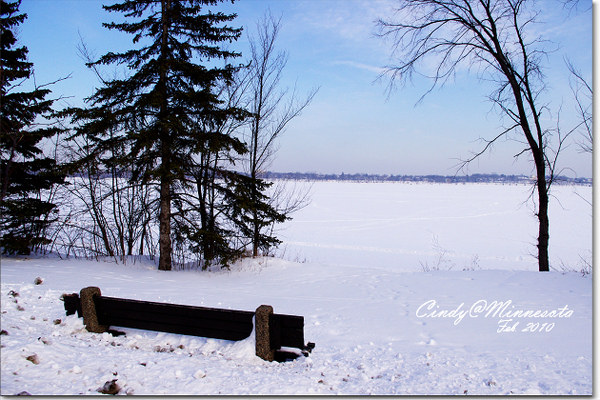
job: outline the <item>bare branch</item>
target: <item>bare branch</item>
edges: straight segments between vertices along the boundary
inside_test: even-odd
[[[480,140],[485,142],[484,148],[477,152],[473,153],[471,157],[465,160],[460,160],[460,162],[455,168],[458,170],[464,170],[467,166],[489,150],[491,149],[495,142],[504,137],[510,132],[517,128],[520,124],[516,124],[506,129],[491,140],[487,140],[481,137]]]
[[[578,143],[582,152],[593,153],[593,113],[592,109],[593,103],[593,90],[591,86],[584,78],[581,72],[577,70],[570,60],[566,59],[565,61],[572,77],[570,81],[570,85],[576,104],[577,111],[580,117],[581,121],[574,129],[580,131],[581,139]]]

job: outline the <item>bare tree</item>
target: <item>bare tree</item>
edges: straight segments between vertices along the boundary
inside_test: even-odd
[[[133,171],[134,166],[120,168],[110,161],[126,149],[113,148],[103,153],[92,152],[93,146],[86,138],[62,142],[63,152],[61,158],[70,173],[69,185],[66,189],[71,204],[63,204],[62,229],[55,235],[61,237],[61,242],[57,241],[53,246],[68,255],[72,253],[89,257],[110,257],[125,262],[126,256],[153,254],[157,243],[152,236],[152,224],[155,220],[156,208],[156,198],[154,188],[128,180]]]
[[[59,233],[62,237],[62,243],[56,243],[56,247],[66,252],[89,257],[105,256],[123,260],[128,256],[148,254],[154,254],[157,243],[152,236],[152,224],[155,220],[156,206],[155,189],[151,186],[127,179],[136,172],[134,163],[123,164],[117,163],[130,150],[126,145],[118,140],[118,135],[112,130],[108,130],[107,136],[112,145],[101,148],[97,146],[87,137],[72,136],[61,142],[62,152],[61,158],[70,174],[70,184],[68,189],[71,200],[69,211],[64,217],[64,229]],[[105,85],[112,80],[119,78],[116,70],[112,71],[112,76],[99,70],[95,64],[90,66],[101,84]],[[92,64],[95,57],[82,38],[78,47],[80,57],[88,64]]]
[[[530,8],[528,0],[399,0],[398,20],[379,19],[378,23],[381,37],[392,37],[394,45],[395,65],[387,68],[393,86],[395,82],[405,83],[419,70],[424,69],[423,62],[433,59],[435,66],[428,75],[433,82],[429,91],[453,77],[459,67],[466,66],[478,72],[480,76],[497,82],[497,89],[489,98],[508,122],[504,130],[485,144],[484,148],[462,163],[463,167],[487,151],[496,141],[513,133],[520,138],[525,147],[517,156],[527,153],[532,157],[535,168],[537,197],[537,217],[539,221],[538,248],[539,271],[549,271],[548,245],[549,241],[549,227],[548,208],[550,187],[557,176],[556,163],[558,155],[570,133],[561,134],[560,130],[543,127],[542,115],[548,110],[546,105],[541,103],[541,94],[545,89],[542,62],[547,54],[542,38],[531,36],[534,31],[532,27],[540,13]],[[559,138],[553,150],[548,144],[553,133]]]
[[[285,131],[289,122],[298,116],[310,104],[317,92],[317,88],[310,91],[304,99],[299,99],[295,86],[291,93],[289,88],[281,88],[281,78],[288,59],[288,54],[284,51],[277,51],[275,43],[280,30],[281,18],[277,19],[267,10],[262,19],[256,23],[257,33],[257,38],[250,37],[251,53],[249,68],[245,71],[247,75],[241,81],[241,85],[247,87],[249,103],[247,107],[251,114],[248,131],[245,140],[249,150],[246,161],[246,168],[252,180],[261,179],[272,161],[277,148],[276,141]],[[271,206],[284,215],[298,208],[301,204],[305,204],[306,195],[299,195],[297,204],[292,204],[289,197],[285,196],[284,192],[279,188],[272,192]],[[255,211],[253,218],[252,253],[254,257],[258,256],[261,245],[260,237],[262,228],[272,228],[272,224],[268,221],[261,220]],[[252,194],[256,201],[260,194],[256,188]],[[277,203],[280,196],[280,203],[286,203],[282,209]]]

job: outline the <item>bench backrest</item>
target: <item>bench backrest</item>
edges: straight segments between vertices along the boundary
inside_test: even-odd
[[[101,296],[94,296],[99,324],[182,334],[237,341],[247,338],[253,330],[253,312],[209,308],[161,303],[124,299]]]

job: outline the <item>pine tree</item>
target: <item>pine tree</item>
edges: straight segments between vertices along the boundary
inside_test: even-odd
[[[207,165],[197,165],[193,179],[198,194],[186,209],[181,208],[183,224],[178,226],[180,232],[186,238],[192,252],[201,255],[204,269],[211,264],[218,263],[225,268],[232,261],[244,255],[249,246],[258,248],[265,251],[279,244],[279,240],[263,231],[263,227],[271,225],[275,222],[283,222],[288,218],[270,205],[270,200],[265,193],[269,186],[264,180],[251,177],[243,173],[225,168],[227,162],[220,166],[218,157],[213,154],[212,162]],[[261,228],[258,237],[254,229],[257,225]]]
[[[106,28],[133,34],[133,44],[140,44],[139,48],[120,53],[108,53],[89,66],[96,66],[113,64],[124,65],[131,71],[128,77],[109,81],[88,99],[89,108],[77,112],[74,121],[79,122],[78,133],[87,135],[95,143],[97,155],[111,146],[118,145],[128,149],[121,160],[124,165],[135,164],[137,173],[131,178],[149,184],[159,182],[159,269],[168,270],[172,269],[172,202],[177,201],[175,189],[184,183],[193,156],[199,153],[210,138],[213,148],[228,148],[233,139],[211,134],[210,128],[238,112],[222,106],[213,89],[218,82],[230,81],[233,69],[231,65],[207,67],[194,61],[216,64],[214,60],[236,58],[239,54],[221,49],[218,44],[236,40],[242,31],[223,24],[235,19],[235,14],[228,15],[218,12],[203,12],[204,7],[218,5],[218,0],[127,0],[103,8],[110,12],[121,12],[131,22],[103,24]]]
[[[40,246],[50,242],[43,234],[52,222],[51,213],[56,210],[56,205],[44,200],[39,196],[40,192],[64,181],[64,175],[60,172],[54,159],[43,156],[42,141],[55,135],[62,130],[50,123],[39,125],[38,117],[51,118],[53,100],[46,100],[51,90],[38,87],[28,92],[18,91],[21,85],[33,76],[33,64],[27,61],[28,50],[25,46],[15,47],[17,43],[13,30],[27,18],[26,14],[18,14],[20,2],[10,2],[0,0],[1,23],[0,54],[0,102],[1,106],[0,123],[0,149],[1,153],[0,166],[0,228],[3,252],[11,254],[28,254]]]

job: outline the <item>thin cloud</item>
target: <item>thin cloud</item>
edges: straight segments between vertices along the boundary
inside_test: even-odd
[[[378,18],[384,15],[388,15],[393,9],[394,2],[387,0],[354,0],[350,1],[346,0],[310,2],[300,2],[297,11],[304,26],[320,30],[327,31],[330,35],[334,35],[345,40],[349,40],[355,42],[363,42],[370,39],[373,35],[376,29],[375,22]]]
[[[333,61],[331,65],[337,65],[346,66],[375,73],[375,74],[379,75],[385,72],[385,68],[380,67],[366,64],[358,62],[346,60],[342,60],[338,61]]]

